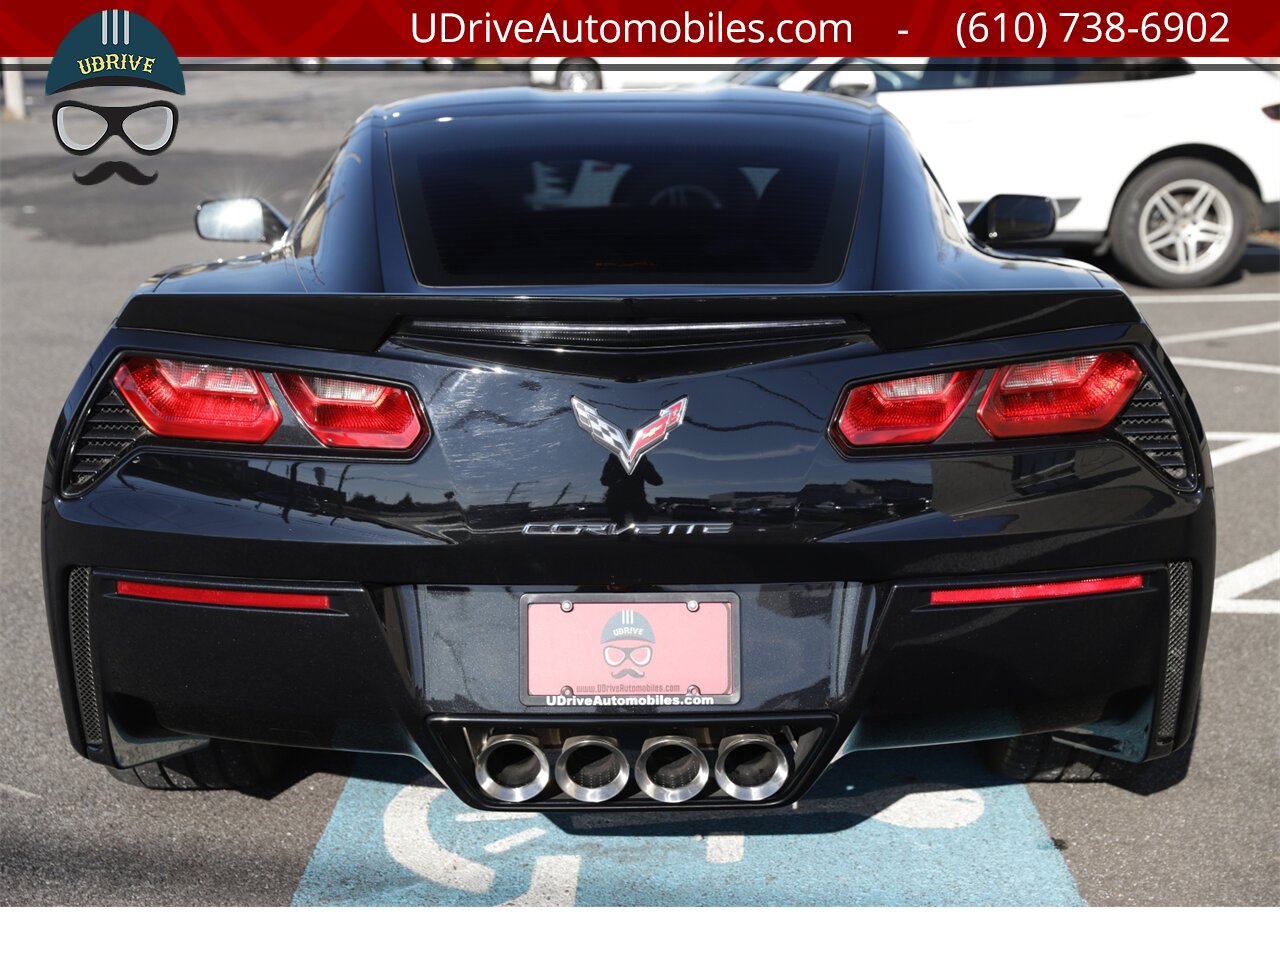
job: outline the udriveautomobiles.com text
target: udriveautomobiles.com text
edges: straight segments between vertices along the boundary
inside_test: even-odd
[[[662,19],[584,17],[580,18],[557,17],[547,12],[541,19],[476,17],[450,12],[412,13],[411,30],[415,42],[493,46],[513,42],[523,44],[738,44],[784,44],[851,43],[854,35],[850,19],[783,19],[775,20],[727,18],[721,11],[696,15],[686,10],[682,16]]]

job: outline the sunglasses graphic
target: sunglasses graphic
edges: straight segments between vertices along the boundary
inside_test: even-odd
[[[133,106],[100,106],[69,100],[56,104],[53,114],[55,135],[60,145],[71,154],[82,156],[95,152],[110,136],[118,136],[136,152],[150,156],[162,152],[174,140],[179,114],[174,106],[164,101],[155,101]]]
[[[623,648],[611,646],[606,646],[603,651],[605,662],[611,667],[618,667],[625,661],[629,659],[638,666],[642,667],[647,665],[651,660],[653,651],[651,647]]]

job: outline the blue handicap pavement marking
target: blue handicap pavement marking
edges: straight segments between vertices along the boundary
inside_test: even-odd
[[[1082,905],[1084,901],[1023,786],[1000,782],[982,770],[970,746],[856,753],[833,765],[795,809],[702,812],[676,808],[646,815],[599,810],[545,815],[523,810],[479,811],[469,808],[412,761],[362,759],[346,785],[294,895],[294,905]]]

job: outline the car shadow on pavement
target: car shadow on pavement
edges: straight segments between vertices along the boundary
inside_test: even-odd
[[[1251,241],[1246,247],[1243,264],[1245,269],[1251,272],[1264,272],[1269,273],[1280,272],[1280,232],[1274,232],[1268,236],[1276,238],[1265,241]]]
[[[1241,274],[1270,274],[1280,272],[1280,243],[1274,242],[1251,242],[1246,248],[1240,269],[1231,279],[1239,279]]]

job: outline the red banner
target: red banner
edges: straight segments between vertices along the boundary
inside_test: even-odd
[[[1047,3],[1042,0],[918,0],[883,4],[804,0],[651,0],[639,3],[613,0],[431,0],[316,0],[293,4],[227,0],[181,3],[170,0],[133,0],[127,8],[156,24],[182,58],[503,56],[730,57],[809,55],[1040,57],[1061,55],[1120,56],[1280,56],[1280,5],[1252,0],[1084,0]],[[101,1],[40,4],[9,0],[0,12],[0,54],[28,58],[50,58],[65,34],[84,18],[102,11]]]

